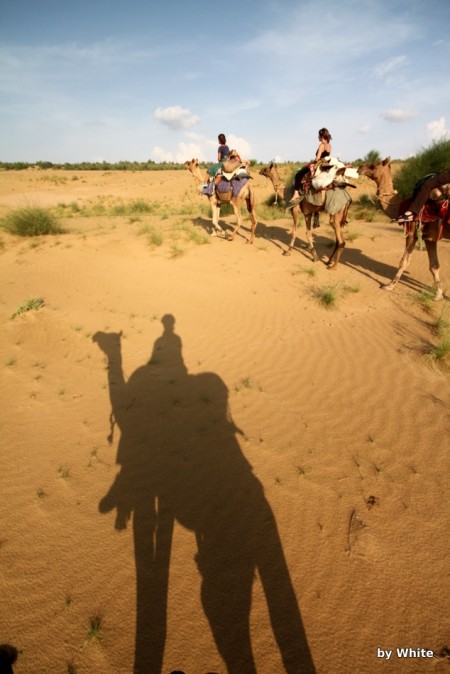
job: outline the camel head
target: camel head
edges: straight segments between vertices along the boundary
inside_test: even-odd
[[[198,159],[194,159],[185,162],[185,165],[189,171],[190,171],[197,183],[203,183],[203,178],[199,164]]]
[[[198,169],[199,165],[198,159],[193,158],[192,160],[188,161],[185,162],[185,165],[189,171],[193,173],[195,171],[194,170]]]
[[[390,157],[386,157],[383,161],[375,163],[362,164],[358,169],[359,176],[360,175],[366,176],[374,181],[378,185],[382,179],[387,177],[391,178],[391,168]]]
[[[359,174],[367,177],[375,182],[377,186],[377,196],[380,201],[380,204],[384,212],[392,219],[397,219],[399,212],[399,208],[401,200],[394,188],[392,177],[391,160],[389,156],[382,161],[375,163],[361,165],[358,169]]]
[[[269,166],[265,167],[259,171],[259,174],[265,177],[270,179],[273,178],[273,175],[276,170],[277,166],[272,161]]]

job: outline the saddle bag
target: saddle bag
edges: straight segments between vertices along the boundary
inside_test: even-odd
[[[224,161],[222,165],[222,171],[226,173],[232,173],[236,170],[238,169],[242,162],[240,158],[236,157],[232,157],[234,158],[229,158]]]
[[[216,184],[216,195],[219,200],[223,203],[229,203],[231,200],[233,195],[232,186],[231,182],[222,178]]]

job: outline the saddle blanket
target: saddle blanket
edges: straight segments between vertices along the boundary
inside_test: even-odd
[[[331,215],[336,214],[352,201],[350,194],[343,188],[338,188],[329,190],[326,192],[325,207],[325,211]]]
[[[222,180],[216,185],[214,181],[210,181],[207,185],[202,188],[202,195],[212,196],[215,188],[219,192],[225,193],[232,190],[232,196],[237,197],[241,190],[246,184],[250,178],[247,174],[246,176],[238,176],[233,178],[229,181],[225,179]]]
[[[333,157],[328,157],[322,160],[319,160],[316,164],[313,176],[311,180],[312,187],[318,190],[323,189],[329,186],[333,181],[340,180],[344,182],[349,179],[357,180],[359,176],[357,170],[350,166]]]
[[[442,200],[436,201],[428,200],[425,204],[419,216],[420,226],[423,240],[438,241],[441,239],[450,239],[450,200]],[[399,212],[403,213],[408,209],[413,197],[401,201]],[[408,235],[417,224],[413,221],[404,223],[405,235]]]

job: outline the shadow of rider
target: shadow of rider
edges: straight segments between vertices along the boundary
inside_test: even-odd
[[[214,373],[189,374],[183,361],[181,338],[174,332],[174,316],[166,315],[162,320],[164,332],[155,342],[150,360],[125,380],[123,372],[120,334],[96,333],[94,340],[107,356],[109,389],[114,418],[121,431],[117,457],[120,470],[108,493],[100,500],[99,509],[102,514],[116,509],[115,529],[122,530],[132,518],[137,586],[137,611],[134,674],[161,674],[166,637],[168,580],[174,520],[194,533],[198,551],[195,559],[202,578],[201,600],[218,649],[230,674],[256,674],[250,635],[250,612],[253,580],[258,571],[266,598],[272,627],[287,674],[311,674],[315,672],[274,516],[259,484],[235,437],[242,432],[232,422],[228,402],[228,391],[223,381]]]

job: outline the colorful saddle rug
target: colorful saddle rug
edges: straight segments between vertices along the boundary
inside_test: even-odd
[[[215,181],[211,181],[203,187],[201,193],[204,195],[211,197],[215,191],[219,199],[224,202],[229,201],[233,198],[238,196],[243,187],[246,185],[250,178],[247,172],[236,172],[231,174],[227,174],[227,178],[223,175],[217,177]]]
[[[427,201],[419,215],[418,222],[413,221],[404,223],[405,227],[405,235],[409,234],[419,223],[422,239],[432,241],[438,241],[443,238],[450,239],[450,200],[445,200],[433,201],[431,200]],[[403,201],[400,206],[400,213],[407,211],[412,198]]]

